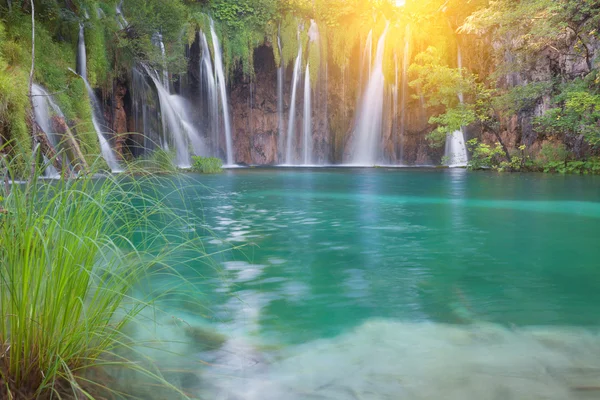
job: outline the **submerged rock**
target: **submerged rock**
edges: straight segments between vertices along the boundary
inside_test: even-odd
[[[189,326],[184,329],[186,337],[192,340],[194,345],[201,347],[202,351],[215,350],[221,348],[225,343],[227,339],[226,336],[208,328],[206,328],[195,326]]]

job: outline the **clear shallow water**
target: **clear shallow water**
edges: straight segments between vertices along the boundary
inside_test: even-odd
[[[600,339],[596,332],[600,317],[600,179],[592,177],[472,173],[463,170],[335,169],[251,169],[230,171],[214,176],[189,175],[181,185],[185,201],[173,194],[172,202],[183,210],[191,210],[203,223],[192,222],[180,230],[200,232],[217,265],[193,261],[180,273],[198,282],[193,295],[207,308],[197,309],[174,297],[165,306],[172,318],[188,326],[200,326],[223,333],[227,339],[219,348],[201,351],[179,344],[175,350],[184,356],[163,361],[174,369],[186,369],[180,384],[211,398],[241,399],[470,398],[476,399],[590,398],[589,386],[600,387]],[[180,324],[165,324],[161,336],[175,341],[186,334]]]

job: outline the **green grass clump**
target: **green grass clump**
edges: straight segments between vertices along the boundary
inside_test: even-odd
[[[174,162],[174,155],[173,153],[159,148],[155,150],[147,156],[132,161],[127,164],[127,171],[134,175],[157,174],[167,174],[176,173],[178,170]]]
[[[105,398],[108,383],[89,378],[103,365],[138,367],[120,356],[119,349],[132,347],[123,330],[148,304],[133,298],[132,291],[142,278],[148,278],[153,274],[168,274],[172,270],[165,260],[172,252],[188,245],[168,233],[174,221],[181,224],[181,218],[164,206],[164,201],[148,193],[149,178],[135,181],[110,177],[100,181],[87,177],[69,181],[62,180],[51,184],[38,181],[41,173],[37,172],[26,185],[0,185],[0,399]],[[9,165],[0,180],[4,181],[13,166]],[[143,237],[134,244],[133,239],[143,232]],[[143,373],[161,380],[154,372]],[[193,237],[188,244],[195,243]]]
[[[193,159],[193,163],[192,168],[194,171],[206,174],[211,174],[218,173],[222,172],[223,163],[221,159],[212,157],[198,157],[194,156]]]

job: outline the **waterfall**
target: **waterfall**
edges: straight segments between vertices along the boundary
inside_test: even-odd
[[[378,42],[376,57],[372,68],[372,72],[365,92],[362,97],[357,120],[355,124],[355,144],[352,159],[352,164],[373,166],[379,159],[378,154],[381,143],[384,97],[384,88],[383,59],[385,47],[385,41],[389,27],[389,22]]]
[[[445,155],[448,167],[465,167],[468,163],[468,157],[464,135],[464,130],[462,127],[461,129],[448,134],[446,138]],[[462,71],[462,52],[459,44],[458,49],[458,68]],[[464,96],[462,92],[458,92],[458,97],[461,105],[464,103]]]
[[[85,42],[84,27],[83,23],[80,23],[78,43],[77,59],[76,68],[77,73],[87,82],[87,68],[86,51]]]
[[[211,35],[213,44],[215,68],[217,83],[219,89],[224,123],[226,142],[226,149],[227,165],[234,165],[233,145],[232,140],[231,124],[226,86],[224,69],[222,59],[222,53],[218,37],[215,30],[214,21],[211,20]]]
[[[360,65],[360,74],[359,79],[358,94],[357,98],[358,99],[357,110],[360,106],[360,99],[362,98],[362,94],[365,87],[365,83],[371,75],[372,53],[373,34],[372,29],[367,36],[364,49],[361,54]]]
[[[106,127],[106,123],[103,116],[102,110],[95,93],[87,80],[85,78],[84,81],[92,107],[92,121],[99,140],[102,155],[111,171],[116,173],[122,171],[118,162],[115,154],[108,141],[103,134],[103,127]]]
[[[406,115],[408,99],[408,71],[410,64],[410,38],[411,34],[410,25],[407,25],[405,33],[405,38],[402,68],[402,81],[401,83],[402,87],[401,106],[400,129],[400,165],[405,161],[404,152],[404,145],[406,126]]]
[[[160,108],[160,114],[162,126],[162,131],[165,138],[163,142],[163,148],[169,150],[169,138],[175,148],[175,164],[181,168],[191,168],[191,163],[189,144],[191,144],[195,155],[205,155],[205,147],[199,132],[193,127],[189,113],[185,110],[189,109],[184,98],[180,96],[170,94],[169,90],[162,84],[158,73],[146,66],[144,66],[148,75],[151,79],[157,91]]]
[[[306,69],[305,76],[304,99],[304,119],[303,123],[304,127],[304,139],[303,143],[304,153],[304,165],[310,165],[312,161],[312,119],[311,96],[310,66],[308,62]]]
[[[199,36],[202,53],[200,63],[200,89],[201,115],[205,124],[206,132],[210,132],[213,151],[214,155],[219,156],[219,96],[212,61],[210,50],[206,36],[203,32],[199,32]]]
[[[398,143],[398,136],[393,134],[398,130],[398,124],[399,88],[399,74],[398,55],[395,51],[394,56],[394,66],[395,70],[394,79],[394,83],[392,89],[392,134],[394,137],[394,152],[398,152],[398,146],[401,146],[399,154],[400,154],[399,160],[401,165],[403,161],[402,157],[403,149],[402,137],[400,139],[400,143]],[[393,154],[398,158],[398,153]]]
[[[60,117],[64,117],[59,107],[55,104],[50,96],[44,88],[36,84],[33,84],[32,89],[32,99],[34,110],[34,117],[36,122],[47,136],[50,142],[55,149],[59,152],[59,141],[57,136],[54,131],[51,114],[53,113]],[[60,177],[60,174],[49,160],[44,155],[44,163],[46,168],[44,173],[45,177],[55,179]]]
[[[85,43],[84,27],[81,23],[80,26],[77,59],[77,72],[84,81],[92,107],[92,122],[96,132],[100,145],[102,155],[112,172],[120,172],[121,169],[116,156],[109,144],[108,140],[104,137],[103,130],[106,126],[106,122],[104,120],[103,112],[95,93],[87,80],[86,48]]]
[[[120,29],[124,29],[128,27],[128,22],[125,18],[122,10],[123,4],[123,0],[121,0],[118,4],[116,8],[116,13],[117,23]]]
[[[301,74],[302,47],[300,42],[299,48],[298,55],[295,62],[293,74],[292,85],[292,91],[290,103],[290,111],[288,127],[287,140],[286,164],[291,165],[294,163],[293,156],[293,146],[295,126],[296,103],[297,89]]]
[[[282,57],[282,46],[280,34],[280,27],[278,31],[277,43],[280,56],[280,65],[277,71],[277,102],[278,124],[278,159],[282,161],[284,152],[283,153],[284,136],[285,132],[284,128],[283,111],[284,106],[283,99],[283,88],[284,82],[285,66]]]
[[[152,41],[155,46],[158,47],[161,52],[162,62],[162,83],[164,87],[168,90],[170,85],[168,68],[167,66],[166,49],[163,41],[163,37],[161,33],[157,32],[152,36]]]

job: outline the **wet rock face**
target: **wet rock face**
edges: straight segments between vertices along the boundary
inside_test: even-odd
[[[277,69],[272,48],[266,45],[255,49],[254,62],[256,75],[253,81],[249,82],[239,75],[234,80],[230,93],[235,159],[237,163],[268,165],[284,163],[287,144],[287,134],[290,109],[291,85],[293,65],[287,65],[283,88],[283,105],[282,122],[278,119]],[[311,117],[312,135],[312,163],[332,163],[333,140],[329,130],[327,94],[325,90],[325,70],[322,68],[318,84],[312,86],[312,113]],[[295,130],[293,141],[293,158],[299,161],[302,157],[303,147],[302,142],[304,117],[303,112],[304,91],[303,86],[299,84],[296,101]],[[283,141],[280,137],[280,122],[283,130]]]
[[[272,48],[263,46],[255,50],[255,62],[256,76],[253,83],[246,81],[240,76],[236,77],[230,96],[232,119],[232,129],[235,157],[237,163],[268,165],[278,163],[278,142],[279,124],[277,110],[277,73]]]
[[[127,88],[125,84],[121,83],[117,83],[114,95],[114,100],[113,121],[112,126],[115,134],[114,141],[115,150],[118,156],[122,159],[123,157],[126,138],[125,133],[128,132],[128,122],[127,113],[125,107],[125,97],[127,94]]]

